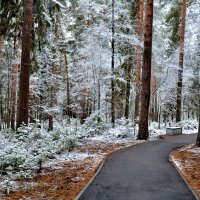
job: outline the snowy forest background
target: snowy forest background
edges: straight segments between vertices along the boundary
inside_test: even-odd
[[[113,77],[111,68],[112,58],[112,0],[34,0],[33,7],[33,16],[29,97],[29,124],[22,126],[16,131],[17,106],[19,87],[19,78],[21,59],[23,12],[23,1],[17,0],[10,0],[5,3],[1,0],[0,17],[0,97],[0,136],[1,156],[0,164],[2,168],[13,173],[14,168],[22,176],[26,176],[45,159],[66,149],[70,150],[74,147],[77,140],[84,140],[84,138],[112,134],[118,137],[122,132],[126,134],[128,129],[128,137],[136,137],[138,129],[137,125],[139,118],[135,113],[136,81],[136,70],[138,55],[138,45],[142,44],[138,35],[139,0],[116,0],[114,13],[115,17],[115,49],[114,72]],[[154,1],[154,12],[151,93],[151,98],[149,114],[150,133],[174,123],[176,114],[177,82],[179,62],[179,48],[182,1],[178,0]],[[182,105],[182,121],[179,123],[187,129],[197,130],[199,117],[200,61],[200,0],[189,0],[187,4],[186,27],[185,38]],[[115,130],[111,121],[111,99],[112,91],[110,79],[114,79]]]

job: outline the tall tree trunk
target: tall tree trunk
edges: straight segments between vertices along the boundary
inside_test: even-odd
[[[0,131],[2,128],[2,121],[3,117],[2,112],[3,112],[2,105],[3,102],[1,101],[3,101],[2,96],[2,82],[0,78]],[[3,42],[3,36],[0,36],[0,76],[2,73],[2,56]]]
[[[101,108],[101,87],[100,80],[96,81],[99,83],[97,83],[98,89],[98,96],[97,100],[98,100],[97,104],[97,108],[99,112]]]
[[[127,79],[126,91],[126,95],[125,99],[126,97],[125,106],[125,118],[128,119],[129,117],[129,111],[130,97],[131,81],[131,73],[132,63],[130,58],[129,61],[127,63],[127,71],[126,69],[127,73],[126,75]]]
[[[155,95],[154,99],[155,97],[155,101],[154,114],[154,121],[158,122],[158,100],[157,91],[156,90]]]
[[[53,56],[53,60],[52,73],[53,83],[50,90],[50,108],[54,107],[56,103],[56,83],[55,78],[57,70],[56,62],[57,56],[56,52],[56,48],[54,47],[52,50]],[[57,42],[58,36],[58,27],[59,15],[57,11],[56,16],[55,29],[55,33],[54,46]],[[49,116],[49,124],[48,131],[52,131],[53,129],[53,113],[50,113]]]
[[[12,63],[11,65],[12,59],[11,55],[10,51],[11,52],[9,48],[7,48],[6,53],[6,60],[8,65],[7,74],[7,85],[6,100],[7,100],[6,103],[6,112],[7,110],[6,117],[6,127],[9,128],[10,128],[10,120],[11,106],[10,108],[11,104],[11,100],[10,96],[11,94],[10,87],[11,83],[10,85],[12,69],[11,70]]]
[[[199,120],[198,118],[199,122],[199,125],[197,138],[196,143],[197,146],[200,147],[200,83],[199,81],[198,88],[198,102],[199,100],[198,104],[199,102],[198,109],[198,114]]]
[[[198,108],[199,112],[199,125],[197,139],[196,144],[199,148],[200,146],[200,94],[199,96],[199,110]],[[199,91],[200,93],[200,88]]]
[[[158,129],[162,128],[161,127],[161,116],[162,110],[161,103],[160,94],[158,97]]]
[[[17,21],[18,19],[16,17],[15,37],[14,35],[14,46],[13,50],[14,54],[13,58],[11,74],[11,86],[10,103],[10,121],[11,127],[14,131],[15,129],[16,115],[16,111],[17,101],[16,103],[17,97],[17,85],[18,73],[20,69],[20,66],[17,60],[20,56],[18,49],[19,46],[18,45],[17,35],[18,25]]]
[[[145,25],[144,30],[144,54],[143,56],[144,60],[142,72],[142,87],[141,100],[140,117],[139,126],[138,139],[147,140],[149,135],[148,130],[148,118],[149,112],[150,94],[151,76],[151,72],[152,42],[152,37],[153,17],[153,0],[147,0],[146,5]]]
[[[142,53],[142,39],[143,23],[143,14],[144,4],[144,0],[140,0],[139,11],[139,16],[138,33],[139,43],[137,49],[137,56],[136,73],[136,83],[135,88],[136,88],[135,105],[135,121],[139,116],[140,99],[140,79],[141,69]]]
[[[157,82],[154,68],[152,68],[152,72],[151,83],[151,99],[152,97],[151,103],[152,101],[151,108],[151,117],[152,121],[157,121]]]
[[[17,63],[18,54],[17,52],[18,50],[16,42],[17,43],[16,38],[15,37],[14,46],[14,62],[16,62],[12,64],[11,86],[11,113],[10,115],[11,127],[14,131],[15,129],[15,122],[16,106],[16,96],[17,92],[16,88],[17,82],[18,73],[19,65]]]
[[[115,0],[112,0],[112,39],[111,44],[112,52],[111,69],[111,121],[113,128],[115,125],[115,103],[114,94],[115,90],[114,81],[114,66],[115,62],[114,64],[115,54],[115,37],[114,39],[115,35],[115,17],[114,13],[115,5]]]
[[[97,91],[95,90],[98,90],[94,87],[93,91],[93,107],[92,108],[94,113],[96,110],[96,95]],[[93,83],[96,87],[96,70],[95,67],[92,65],[93,71],[92,69],[93,75]]]
[[[67,59],[67,55],[65,52],[64,57],[66,69],[66,84],[67,98],[67,115],[70,116],[71,115],[70,112],[70,85],[69,74],[68,63]]]
[[[179,59],[179,64],[178,75],[177,90],[177,94],[176,111],[176,122],[180,122],[181,120],[181,116],[182,98],[182,90],[183,68],[184,50],[185,31],[185,27],[186,13],[186,0],[183,0],[182,2],[182,6],[181,23],[180,38],[180,42]]]
[[[196,144],[199,148],[200,146],[200,119],[199,121],[199,125],[197,139]],[[200,115],[200,112],[199,113]]]
[[[197,146],[200,147],[200,70],[198,67],[198,73],[197,77],[198,81],[198,119],[199,123],[198,132],[196,143]]]
[[[22,48],[21,68],[20,76],[19,97],[18,107],[17,120],[17,128],[19,128],[22,123],[28,124],[28,116],[29,96],[29,75],[31,60],[30,61],[31,43],[31,33],[33,20],[32,13],[33,4],[33,0],[25,0],[24,5],[24,10],[23,29]]]
[[[53,62],[52,73],[53,83],[51,87],[50,94],[50,108],[54,107],[56,103],[56,98],[55,87],[55,83],[56,67],[56,58],[57,58],[56,54],[56,50],[55,48],[52,50],[53,54]],[[52,131],[53,129],[53,113],[50,113],[49,116],[49,124],[48,131]]]

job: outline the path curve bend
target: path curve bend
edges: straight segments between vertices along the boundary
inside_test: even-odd
[[[86,189],[80,197],[79,200],[194,200],[196,199],[173,165],[167,160],[170,152],[187,144],[195,143],[196,134],[191,135],[184,135],[174,136],[170,138],[145,143],[124,149],[126,150],[113,153],[107,158],[102,168],[92,182]]]

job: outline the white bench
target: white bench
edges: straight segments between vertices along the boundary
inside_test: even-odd
[[[182,134],[182,127],[167,127],[166,130],[166,135],[175,135]]]

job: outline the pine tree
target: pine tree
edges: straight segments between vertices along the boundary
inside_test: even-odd
[[[12,64],[11,82],[11,112],[10,117],[11,127],[14,131],[15,129],[15,124],[16,118],[15,120],[16,111],[16,107],[17,89],[16,84],[17,86],[17,80],[19,68],[19,64],[17,64],[16,61],[18,57],[18,46],[16,36],[14,39],[14,59],[15,59],[14,61],[15,63]]]
[[[198,110],[199,122],[198,133],[196,143],[197,146],[200,147],[200,83],[199,81],[198,90],[198,94],[199,92],[198,97],[199,103],[198,108],[199,106]]]
[[[57,54],[55,46],[54,46],[52,50],[53,56],[53,61],[52,72],[53,82],[50,92],[50,108],[54,107],[56,104],[56,90],[55,77],[57,73],[57,67],[56,62],[57,58]],[[55,14],[55,29],[54,44],[57,44],[58,36],[59,20],[59,14],[57,11]],[[49,125],[48,130],[51,131],[53,130],[53,116],[51,113],[49,116]]]
[[[127,70],[126,75],[126,83],[127,81],[126,88],[126,93],[125,98],[126,96],[125,103],[125,118],[128,119],[129,117],[129,112],[130,108],[129,107],[130,97],[131,81],[132,64],[131,58],[129,58],[128,62],[127,60],[127,64],[126,68],[127,68],[126,72]]]
[[[25,0],[24,5],[24,13],[23,28],[22,35],[23,33],[22,44],[22,49],[21,68],[20,74],[19,93],[18,111],[17,116],[17,128],[19,128],[22,124],[23,123],[28,124],[29,113],[29,78],[31,59],[30,61],[31,45],[31,33],[33,21],[32,11],[33,7],[33,0]]]
[[[114,93],[115,89],[114,82],[114,73],[115,57],[115,15],[114,11],[115,13],[114,7],[115,9],[115,0],[112,0],[112,39],[111,43],[112,53],[111,70],[111,120],[113,128],[115,125],[115,102]]]
[[[171,56],[175,51],[178,48],[180,40],[180,30],[179,32],[181,21],[181,2],[178,0],[172,2],[172,7],[169,12],[165,17],[165,20],[168,26],[169,37],[169,41],[168,43],[169,45],[166,52],[168,56]],[[167,4],[166,2],[165,4]]]
[[[66,72],[66,93],[67,97],[66,101],[67,105],[67,109],[66,107],[68,117],[72,116],[71,115],[70,106],[70,85],[69,70],[68,61],[67,57],[67,53],[65,51],[64,54],[64,60]]]
[[[141,69],[142,53],[142,40],[143,24],[143,14],[144,0],[140,0],[139,7],[139,17],[138,30],[138,34],[139,42],[137,50],[137,56],[136,73],[136,82],[135,86],[136,90],[135,103],[135,121],[139,116],[140,99],[140,83]]]
[[[3,102],[2,99],[3,101],[2,94],[2,82],[0,79],[0,131],[1,129],[1,125],[3,116],[2,113],[3,112],[2,107]],[[2,59],[3,61],[2,57],[3,51],[2,53],[3,47],[3,38],[4,37],[0,36],[0,74],[2,74]]]
[[[148,130],[148,121],[149,111],[150,95],[151,75],[152,46],[152,37],[153,17],[153,0],[147,0],[146,5],[145,19],[144,34],[144,53],[143,57],[144,61],[143,60],[142,77],[142,87],[141,100],[140,117],[139,126],[138,139],[147,140],[149,135]]]
[[[184,61],[183,63],[184,55],[184,49],[185,33],[185,29],[186,11],[186,0],[183,0],[182,3],[181,23],[180,40],[179,58],[179,65],[178,74],[177,91],[177,96],[176,113],[176,122],[180,122],[181,120],[181,116],[182,98],[182,92],[183,82],[182,84],[183,78],[183,67]]]

